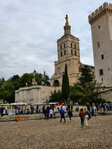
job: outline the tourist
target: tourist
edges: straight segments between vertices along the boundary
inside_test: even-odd
[[[36,113],[39,113],[39,106],[37,104],[36,109]]]
[[[1,110],[1,117],[3,117],[3,113],[5,108],[2,106],[0,112]]]
[[[90,111],[90,106],[88,102],[87,104],[86,107],[87,105],[87,110]]]
[[[53,116],[53,109],[51,108],[49,112],[50,116],[51,119]]]
[[[83,129],[84,125],[85,113],[83,110],[84,109],[81,109],[79,115],[79,116],[81,120],[81,126]]]
[[[98,103],[96,104],[97,112],[99,111],[99,104]]]
[[[60,124],[63,118],[64,120],[64,124],[66,122],[65,115],[65,109],[64,111],[63,107],[61,107],[60,114],[61,118],[60,116]]]
[[[49,105],[46,109],[45,114],[48,121],[49,118]]]
[[[86,111],[86,107],[84,110],[85,110],[85,125],[88,126],[88,121],[90,118],[90,113],[87,109]]]
[[[54,120],[56,117],[56,113],[57,111],[55,106],[53,110]]]
[[[68,115],[71,122],[72,112],[71,107],[68,111]]]
[[[94,116],[96,118],[94,106],[92,106],[92,111],[91,109],[92,118]]]
[[[35,113],[34,112],[34,108],[31,104],[31,114]]]

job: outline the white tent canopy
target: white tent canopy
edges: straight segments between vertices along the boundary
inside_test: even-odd
[[[20,106],[18,105],[22,106],[23,104],[23,106],[28,104],[27,103],[21,102],[19,103],[12,103],[9,105],[16,105]]]

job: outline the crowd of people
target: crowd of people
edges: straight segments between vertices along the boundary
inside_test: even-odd
[[[27,110],[27,114],[42,113],[44,114],[44,118],[48,120],[50,118],[52,119],[53,118],[55,119],[56,118],[56,114],[59,113],[60,115],[60,123],[61,123],[63,119],[64,123],[66,123],[65,113],[67,113],[66,115],[68,116],[70,121],[71,121],[71,117],[72,119],[74,108],[73,110],[73,105],[62,106],[48,105],[46,106],[44,105],[41,110],[38,105],[37,105],[35,109],[31,104],[30,109],[25,109]],[[79,112],[79,116],[81,121],[81,127],[83,128],[84,126],[88,126],[88,120],[94,117],[96,118],[96,113],[101,111],[105,112],[106,111],[111,111],[112,109],[112,104],[107,103],[103,104],[95,104],[89,105],[91,104],[87,103],[86,108],[83,108],[79,109],[79,107],[75,107],[75,111],[78,112]],[[4,106],[0,107],[0,114],[2,118],[4,114],[4,110],[5,110],[5,114],[7,114],[7,107],[2,107]],[[21,109],[17,107],[15,107],[15,114],[17,114],[21,112],[21,114],[23,113],[22,109]]]

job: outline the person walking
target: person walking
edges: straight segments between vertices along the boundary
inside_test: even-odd
[[[85,125],[88,126],[88,121],[90,118],[90,113],[87,109],[86,111],[86,107],[84,110],[85,110]]]
[[[81,126],[83,129],[84,125],[85,113],[83,109],[81,109],[79,115],[79,116],[81,120]]]
[[[63,118],[64,120],[64,124],[66,121],[65,116],[65,112],[63,108],[64,107],[61,107],[60,114],[61,118],[60,116],[60,124]]]
[[[94,106],[92,106],[92,111],[91,109],[92,118],[94,116],[96,118]]]
[[[51,108],[49,112],[50,116],[51,119],[53,116],[53,109]]]
[[[71,107],[68,111],[68,115],[71,122],[72,112]]]

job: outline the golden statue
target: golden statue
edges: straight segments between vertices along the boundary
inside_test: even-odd
[[[68,19],[68,15],[67,14],[65,18],[66,20],[66,25],[69,25]]]

